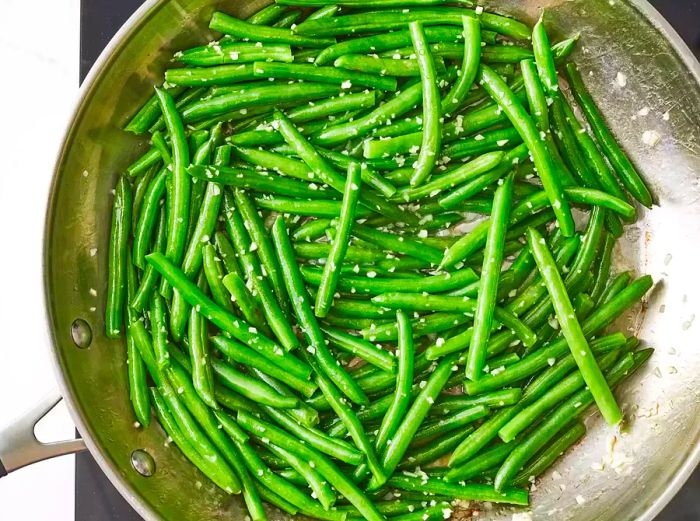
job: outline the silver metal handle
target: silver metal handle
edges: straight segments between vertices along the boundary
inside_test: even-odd
[[[42,443],[35,436],[35,425],[50,411],[56,406],[61,399],[59,391],[55,389],[34,407],[4,429],[0,429],[0,478],[27,465],[55,457],[82,451],[87,449],[82,439],[68,440],[49,443]]]

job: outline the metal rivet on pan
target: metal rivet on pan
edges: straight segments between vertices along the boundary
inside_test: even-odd
[[[131,463],[134,470],[144,477],[150,477],[155,473],[156,465],[152,456],[147,451],[140,449],[132,451],[131,458]]]
[[[92,330],[89,324],[84,320],[79,318],[79,319],[74,320],[71,326],[71,336],[74,343],[78,348],[84,349],[90,346],[92,339]]]

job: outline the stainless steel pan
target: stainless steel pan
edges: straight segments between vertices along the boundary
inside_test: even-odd
[[[563,34],[583,33],[577,58],[584,71],[595,70],[587,80],[622,142],[653,187],[660,206],[643,213],[639,222],[628,229],[617,255],[617,267],[653,274],[658,283],[645,307],[627,317],[624,324],[657,349],[648,367],[619,391],[630,423],[622,432],[614,432],[591,417],[588,437],[539,483],[532,497],[533,519],[578,520],[651,520],[686,480],[700,459],[700,334],[700,189],[700,65],[666,22],[644,0],[543,0],[494,2],[502,11],[533,19],[544,4],[548,9],[548,24]],[[107,281],[106,260],[112,188],[117,175],[145,143],[120,131],[126,117],[149,95],[153,84],[158,83],[173,51],[207,41],[207,20],[214,9],[221,9],[246,17],[268,1],[151,0],[136,12],[105,50],[86,81],[56,167],[47,214],[45,234],[45,278],[48,336],[62,394],[88,449],[117,488],[146,519],[227,520],[244,518],[241,499],[222,494],[173,448],[165,446],[163,432],[155,425],[145,430],[135,429],[128,401],[124,345],[103,337],[102,309]],[[81,441],[44,446],[33,438],[32,425],[57,399],[50,399],[0,436],[0,458],[8,472],[36,460],[80,449]],[[513,512],[486,508],[479,519],[510,520]],[[658,131],[662,140],[654,147],[642,143],[644,131]]]

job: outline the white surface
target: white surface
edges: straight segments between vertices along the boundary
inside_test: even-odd
[[[0,235],[4,244],[0,248],[0,326],[2,333],[0,347],[0,430],[54,386],[54,375],[49,359],[42,312],[41,245],[45,202],[56,152],[77,92],[79,47],[79,0],[0,0],[0,55],[5,73],[0,84],[0,140],[3,160],[0,175]],[[73,456],[68,456],[41,463],[18,471],[0,480],[1,519],[16,521],[73,521],[74,479]],[[42,440],[64,439],[73,435],[73,425],[62,404],[37,430]]]

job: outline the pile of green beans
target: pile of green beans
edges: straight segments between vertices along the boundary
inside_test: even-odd
[[[124,130],[144,137],[144,150],[116,181],[108,259],[109,278],[105,308],[105,336],[126,341],[129,393],[137,428],[162,430],[195,466],[226,493],[242,495],[252,521],[267,520],[266,502],[288,513],[335,521],[350,519],[418,521],[449,519],[457,499],[528,506],[528,486],[586,433],[581,418],[594,405],[611,426],[623,419],[613,388],[645,363],[653,351],[607,327],[642,300],[653,284],[650,277],[612,271],[615,240],[638,213],[634,201],[651,208],[652,194],[610,129],[571,58],[579,36],[551,44],[542,18],[534,27],[458,0],[278,0],[243,21],[216,11],[209,25],[220,39],[175,54],[162,84],[126,124]],[[565,73],[569,90],[560,89],[559,68]],[[572,207],[586,217],[574,221]]]

